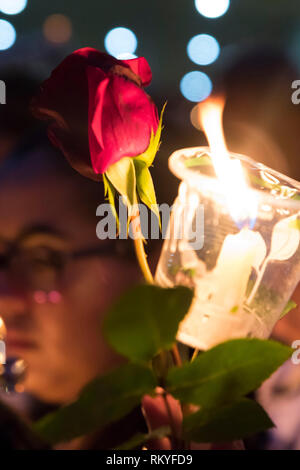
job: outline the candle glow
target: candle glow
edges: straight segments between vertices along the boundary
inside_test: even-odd
[[[215,268],[211,274],[211,285],[215,285],[215,291],[211,296],[215,305],[223,306],[227,312],[237,312],[243,303],[252,268],[255,263],[256,253],[263,252],[263,257],[266,250],[264,241],[259,233],[250,230],[254,225],[257,212],[258,202],[255,195],[248,186],[240,160],[231,159],[227,149],[223,132],[222,119],[225,101],[222,97],[217,97],[208,100],[199,106],[199,118],[210,146],[210,153],[216,174],[224,194],[229,212],[236,224],[242,230],[237,234],[228,234],[223,243]],[[230,278],[227,277],[230,272]]]
[[[215,170],[217,176],[225,196],[229,211],[233,219],[239,228],[246,226],[253,227],[256,216],[258,202],[254,193],[249,190],[245,175],[240,161],[231,159],[226,146],[223,130],[222,121],[223,112],[225,101],[223,97],[215,97],[207,100],[199,105],[199,119],[210,146],[210,153]]]
[[[181,149],[174,152],[169,159],[170,169],[181,181],[172,211],[169,228],[170,240],[165,241],[156,274],[156,280],[160,285],[168,287],[181,284],[194,288],[194,301],[187,315],[180,324],[177,335],[179,341],[192,347],[204,350],[231,338],[250,337],[267,338],[280,317],[299,280],[300,252],[300,233],[298,227],[300,212],[300,184],[244,155],[234,154],[227,149],[223,133],[222,120],[224,105],[224,98],[211,98],[198,105],[194,113],[206,135],[210,146]],[[186,235],[195,227],[196,205],[203,207],[203,242],[200,247],[194,248]],[[188,212],[189,217],[181,218],[182,212]],[[215,175],[211,174],[211,163],[215,170]],[[238,229],[233,228],[232,219]],[[183,234],[183,240],[178,234]]]
[[[0,319],[0,340],[3,340],[6,336],[6,328],[3,320],[1,316]]]

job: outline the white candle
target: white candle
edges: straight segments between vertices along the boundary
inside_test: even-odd
[[[211,300],[213,304],[223,306],[224,310],[231,312],[237,311],[239,306],[244,302],[246,291],[252,268],[255,264],[257,254],[260,250],[261,237],[259,233],[252,231],[247,228],[243,228],[239,233],[227,235],[222,246],[211,280],[217,287]]]

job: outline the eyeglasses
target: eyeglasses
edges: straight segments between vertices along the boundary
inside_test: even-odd
[[[54,249],[45,245],[30,247],[22,246],[18,243],[8,243],[5,252],[0,253],[0,270],[5,270],[13,285],[17,288],[28,291],[42,291],[49,292],[59,289],[61,279],[67,265],[72,261],[95,256],[123,256],[124,254],[120,248],[121,244],[116,243],[120,240],[114,240],[108,245],[100,241],[98,247],[89,247],[75,251],[66,251],[59,249]]]

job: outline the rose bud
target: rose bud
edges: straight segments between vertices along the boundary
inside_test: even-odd
[[[147,150],[152,135],[156,133],[159,121],[156,107],[142,87],[149,84],[152,78],[151,69],[144,57],[130,60],[120,60],[91,48],[84,48],[76,51],[67,57],[63,61],[52,73],[49,79],[44,82],[38,95],[33,103],[34,114],[41,119],[49,120],[48,134],[52,143],[60,149],[74,169],[83,175],[93,179],[100,180],[101,176],[110,166],[125,157],[136,157]]]

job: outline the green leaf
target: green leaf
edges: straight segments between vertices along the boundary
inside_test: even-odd
[[[119,229],[119,221],[118,216],[115,205],[115,193],[116,193],[115,189],[105,174],[103,174],[104,192],[105,196],[107,199],[111,207],[112,211],[112,212],[116,220],[117,226]]]
[[[149,440],[156,439],[161,439],[166,436],[170,435],[171,431],[169,426],[163,426],[154,430],[147,434],[139,433],[138,433],[121,445],[114,449],[115,450],[129,450],[137,447],[148,442]]]
[[[226,442],[238,439],[242,439],[249,436],[273,427],[274,425],[266,413],[260,405],[254,401],[244,398],[221,408],[202,411],[190,415],[183,420],[183,432],[185,437],[190,440],[197,442]]]
[[[136,172],[137,189],[140,198],[143,203],[153,211],[158,218],[160,223],[160,216],[158,207],[156,199],[155,191],[151,175],[149,170],[147,166],[142,162],[136,160],[134,161]]]
[[[268,378],[273,372],[291,356],[292,349],[277,342],[267,340],[251,339],[234,339],[221,344],[203,353],[191,363],[187,363],[179,368],[170,369],[167,379],[167,390],[184,403],[192,403],[207,409],[232,402],[258,388],[264,380]]]
[[[292,310],[296,308],[297,306],[297,305],[294,301],[290,300],[289,300],[284,309],[280,317],[280,319],[281,319]]]
[[[77,401],[67,406],[61,408],[56,412],[48,414],[34,425],[35,430],[48,442],[52,444],[66,441],[104,427],[108,424],[118,420],[125,416],[135,407],[139,404],[142,397],[146,394],[151,394],[154,390],[156,385],[156,381],[152,372],[149,368],[134,364],[127,364],[116,369],[108,374],[98,377],[84,388]]]
[[[145,152],[138,156],[133,158],[136,161],[143,162],[149,168],[152,164],[159,149],[162,128],[162,124],[163,116],[165,109],[167,103],[165,103],[162,109],[159,122],[158,128],[155,134],[155,136],[153,132],[151,134],[149,146]]]
[[[134,361],[148,361],[151,359],[163,349],[170,349],[174,343],[179,323],[185,316],[191,304],[193,293],[190,289],[181,286],[170,289],[165,289],[157,286],[149,285],[142,285],[133,288],[125,293],[112,308],[104,320],[103,330],[107,340],[116,351]]]

